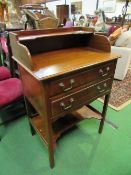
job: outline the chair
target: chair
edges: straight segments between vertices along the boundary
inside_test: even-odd
[[[129,66],[131,62],[131,48],[123,47],[121,47],[111,46],[111,50],[113,54],[114,53],[121,55],[121,58],[118,59],[115,72],[114,78],[119,80],[123,80],[125,77],[127,73]]]
[[[24,103],[23,96],[22,86],[21,81],[17,78],[11,78],[11,74],[9,70],[6,67],[2,66],[0,68],[0,114],[2,110],[8,108],[10,106],[18,104],[16,103],[22,103],[20,102]],[[1,136],[0,139],[1,141]]]

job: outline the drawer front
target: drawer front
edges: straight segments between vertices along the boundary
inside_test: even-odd
[[[68,112],[77,109],[88,102],[89,101],[93,99],[101,96],[105,93],[111,89],[112,81],[112,79],[108,79],[108,80],[102,82],[88,87],[84,87],[80,90],[76,92],[72,93],[72,94],[60,99],[54,100],[55,101],[51,100],[52,117],[54,117],[58,115],[59,114],[65,114],[63,113]]]
[[[109,64],[105,64],[101,66],[98,65],[98,66],[92,69],[83,72],[81,71],[80,73],[76,73],[71,76],[66,76],[65,78],[61,78],[57,80],[51,81],[49,84],[49,89],[50,87],[49,93],[50,91],[50,97],[61,94],[61,93],[70,92],[71,92],[71,90],[77,87],[81,86],[85,84],[91,84],[89,85],[99,82],[101,80],[107,79],[110,75],[114,74],[115,68],[115,62]]]

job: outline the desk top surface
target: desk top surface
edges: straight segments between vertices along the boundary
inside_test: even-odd
[[[29,31],[25,31],[10,33],[10,37],[13,50],[13,58],[22,66],[36,78],[39,80],[44,80],[48,79],[69,73],[75,71],[95,65],[110,61],[119,58],[119,56],[110,52],[110,44],[107,37],[94,34],[92,29],[76,27],[72,27],[74,28],[52,29],[43,30]],[[51,38],[48,40],[49,36]],[[19,44],[19,42],[24,44]]]
[[[33,66],[34,64],[34,69],[33,74],[38,78],[43,80],[46,79],[57,76],[67,73],[94,65],[101,63],[102,63],[115,59],[117,59],[119,56],[115,54],[109,53],[111,52],[106,52],[94,49],[87,47],[81,47],[77,48],[73,48],[57,50],[43,53],[32,56]]]

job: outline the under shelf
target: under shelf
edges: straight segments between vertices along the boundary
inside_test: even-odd
[[[54,146],[57,140],[61,135],[63,133],[71,128],[79,122],[85,119],[94,118],[96,118],[100,120],[102,118],[100,113],[94,109],[95,108],[85,106],[80,109],[74,112],[68,114],[63,117],[62,117],[56,121],[52,123],[53,136],[53,140]],[[40,136],[43,141],[48,145],[48,141],[46,135],[44,131],[44,124],[42,118],[38,115],[30,119],[30,121],[32,125],[36,131]],[[95,112],[93,111],[95,110]]]
[[[102,116],[100,112],[91,106],[89,104],[88,106],[84,106],[78,110],[77,110],[74,112],[72,113],[77,117],[79,117],[85,119],[89,119],[94,118],[100,120],[102,119]]]

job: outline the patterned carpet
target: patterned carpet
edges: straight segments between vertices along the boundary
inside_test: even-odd
[[[109,106],[116,110],[120,110],[124,107],[129,104],[131,104],[131,69],[129,69],[125,78],[123,78],[125,79],[121,81],[117,80],[114,80],[113,83],[111,94],[109,102]],[[100,98],[99,100],[103,102],[103,99],[105,98]]]

